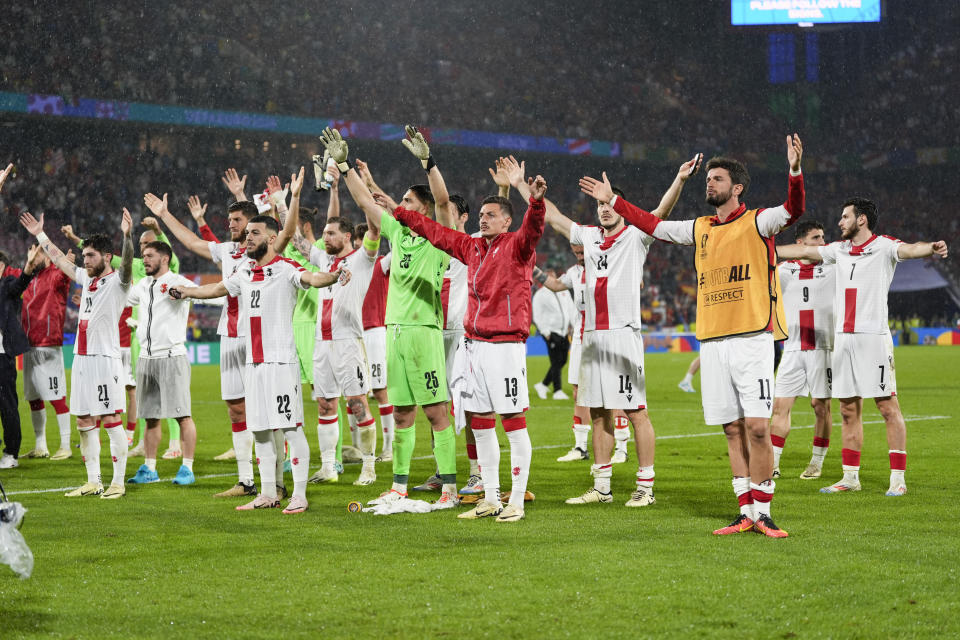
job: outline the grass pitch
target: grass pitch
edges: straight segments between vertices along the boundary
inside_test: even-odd
[[[270,512],[234,512],[237,501],[216,500],[210,496],[235,482],[235,464],[210,460],[231,445],[216,367],[196,367],[193,374],[194,413],[200,434],[193,487],[176,487],[169,483],[180,461],[159,461],[161,484],[131,486],[123,500],[65,499],[61,493],[86,479],[78,453],[69,461],[29,460],[0,476],[8,492],[30,509],[22,530],[37,559],[32,579],[22,581],[0,565],[0,638],[53,638],[586,637],[943,637],[960,635],[956,477],[960,471],[956,400],[960,395],[956,348],[904,347],[897,349],[898,387],[908,426],[908,495],[887,499],[888,463],[883,423],[871,402],[866,407],[861,493],[823,496],[817,490],[840,477],[839,407],[834,406],[835,431],[822,480],[802,481],[798,477],[809,458],[813,413],[799,401],[781,465],[773,511],[776,522],[792,535],[777,541],[752,534],[715,538],[710,531],[729,522],[737,512],[721,430],[703,425],[698,398],[675,388],[691,357],[686,354],[647,354],[649,411],[657,433],[657,505],[642,510],[622,507],[634,484],[635,455],[614,470],[612,505],[566,506],[562,501],[591,487],[588,463],[555,463],[572,444],[570,402],[533,400],[527,418],[535,450],[530,485],[538,500],[527,505],[527,519],[514,525],[457,520],[453,512],[382,517],[347,512],[348,501],[372,499],[390,485],[390,465],[378,465],[379,481],[371,487],[352,487],[360,466],[350,464],[338,485],[308,485],[309,511],[299,517]],[[433,471],[426,426],[420,432],[410,479],[417,483]],[[34,445],[27,409],[23,402],[24,453]],[[509,489],[507,442],[501,431],[503,486]],[[546,358],[531,358],[531,383],[543,374]],[[459,447],[461,485],[468,475],[461,437]],[[48,420],[48,442],[56,444],[52,413]],[[306,406],[307,424],[315,424],[316,407]],[[105,443],[103,473],[109,480],[110,464]],[[128,477],[143,460],[130,459]],[[308,439],[316,447],[315,429],[307,429]]]

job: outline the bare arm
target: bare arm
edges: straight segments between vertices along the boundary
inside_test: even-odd
[[[122,216],[121,227],[123,234],[120,273],[120,280],[122,284],[129,285],[132,280],[132,270],[134,255],[134,248],[132,238],[132,217],[128,210],[124,207]]]
[[[171,287],[168,294],[175,299],[189,298],[198,299],[213,299],[228,295],[227,289],[223,282],[218,282],[196,287]]]
[[[286,246],[294,236],[298,229],[299,219],[300,197],[302,188],[304,181],[305,168],[301,166],[298,174],[291,175],[290,189],[291,193],[291,199],[290,208],[274,246],[274,250],[279,254],[283,252]]]
[[[936,255],[943,259],[948,258],[948,248],[945,241],[937,241],[933,242],[920,242],[909,244],[903,243],[897,246],[898,257],[902,260],[909,259],[924,258]]]
[[[244,192],[247,177],[245,174],[241,180],[235,168],[230,168],[225,171],[222,181],[227,188],[234,197],[237,202],[246,201],[247,198]]]
[[[384,191],[376,184],[371,172],[367,163],[359,159],[355,160],[355,168],[366,186],[371,193],[384,193]]]
[[[541,283],[543,286],[552,291],[559,292],[565,291],[569,288],[555,277],[548,274],[535,265],[532,270],[532,275],[533,279]]]
[[[449,194],[442,176],[437,167],[428,145],[422,134],[414,126],[408,125],[405,128],[408,138],[403,140],[402,144],[418,159],[426,172],[429,186],[434,199],[434,205],[437,221],[444,226],[456,230],[456,208],[450,201]]]
[[[0,190],[1,190],[6,180],[11,173],[14,167],[13,163],[9,163],[6,168],[0,171]]]
[[[672,183],[663,196],[657,207],[653,210],[650,213],[661,219],[665,219],[669,216],[678,200],[685,182],[689,178],[697,173],[702,162],[702,154],[698,153],[690,160],[681,165]]]
[[[797,244],[776,246],[777,259],[782,260],[808,260],[814,262],[822,262],[821,254],[816,246],[809,246]]]
[[[313,272],[305,271],[301,272],[301,283],[316,288],[322,288],[331,286],[342,280],[342,284],[346,284],[350,278],[350,271],[343,269],[338,269],[336,272],[329,272],[319,271]]]
[[[165,193],[162,200],[153,194],[149,193],[144,195],[144,203],[154,215],[165,223],[175,237],[191,251],[207,259],[212,259],[208,242],[199,237],[173,216],[169,211],[167,203],[167,194]]]
[[[495,161],[496,170],[489,168],[490,175],[498,188],[498,196],[509,199],[509,196],[511,184],[506,171],[505,160],[502,156]]]
[[[43,214],[36,218],[28,212],[24,212],[20,217],[21,223],[27,231],[36,237],[39,245],[52,261],[67,277],[76,282],[76,265],[65,256],[49,239],[43,231]]]
[[[331,167],[328,171],[332,179],[330,185],[330,189],[328,190],[329,198],[327,212],[327,221],[331,218],[340,216],[340,209],[339,186],[341,175],[339,171],[336,167]]]

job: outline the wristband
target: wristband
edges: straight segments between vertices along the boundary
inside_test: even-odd
[[[432,168],[437,166],[435,160],[431,154],[426,160],[420,160],[426,172],[429,172]]]
[[[336,163],[340,172],[344,174],[352,168],[349,162],[349,159],[347,159],[343,162]]]
[[[363,242],[363,246],[365,250],[372,251],[377,251],[380,245],[380,241],[379,237],[376,239],[371,238],[364,234]]]
[[[538,267],[534,267],[532,271],[532,275],[534,279],[538,281],[539,283],[543,284],[547,281],[548,275]]]

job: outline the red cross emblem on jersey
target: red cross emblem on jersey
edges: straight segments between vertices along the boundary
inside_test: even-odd
[[[161,283],[160,291],[161,289],[161,293],[166,293],[168,288],[166,283],[162,284]]]

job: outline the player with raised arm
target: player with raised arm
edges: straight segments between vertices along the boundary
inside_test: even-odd
[[[798,396],[809,395],[815,416],[812,459],[799,478],[811,479],[820,477],[823,461],[828,449],[832,420],[831,412],[832,380],[831,359],[833,346],[835,269],[833,265],[819,265],[809,260],[783,261],[778,267],[787,322],[788,337],[784,344],[784,354],[777,369],[771,431],[774,459],[773,478],[780,477],[779,461],[791,426],[791,410]],[[798,245],[815,247],[825,245],[823,225],[815,221],[803,221],[797,224],[796,241]]]
[[[749,210],[739,200],[749,186],[749,175],[741,162],[728,158],[716,157],[707,162],[706,202],[715,208],[715,215],[684,221],[665,221],[635,206],[613,192],[605,175],[602,181],[589,177],[581,178],[581,190],[601,202],[607,202],[630,223],[659,240],[695,246],[695,264],[698,280],[697,337],[701,342],[702,396],[706,424],[722,424],[727,440],[734,487],[741,513],[730,525],[713,532],[722,535],[754,530],[771,537],[787,537],[787,533],[775,526],[770,516],[770,505],[775,488],[769,427],[772,410],[773,354],[774,333],[784,339],[780,294],[774,259],[774,236],[799,218],[804,212],[804,191],[801,171],[802,143],[796,134],[786,137],[787,157],[790,171],[787,200],[779,207]]]
[[[378,203],[348,160],[348,146],[337,131],[327,128],[321,139],[343,175],[352,198],[372,223],[379,224],[383,236],[390,242],[393,254],[385,319],[387,326],[387,388],[389,400],[394,407],[395,437],[393,444],[393,485],[376,500],[377,504],[406,499],[410,465],[416,438],[414,422],[417,407],[421,406],[434,432],[434,453],[443,483],[441,498],[434,503],[434,509],[452,508],[458,504],[456,481],[456,438],[448,416],[446,375],[441,327],[443,320],[441,299],[442,279],[449,260],[447,254],[432,246],[425,237],[414,235]],[[425,185],[413,185],[403,196],[403,206],[427,212],[433,198]]]
[[[907,490],[905,479],[906,455],[906,427],[897,396],[893,343],[889,332],[887,297],[897,264],[904,260],[949,255],[945,241],[908,243],[875,233],[879,213],[875,203],[865,198],[855,197],[843,202],[839,225],[842,240],[823,246],[790,245],[776,248],[780,258],[819,261],[824,265],[836,265],[835,288],[835,336],[832,360],[833,396],[840,399],[842,423],[842,480],[820,490],[825,494],[860,490],[859,470],[863,438],[862,405],[864,398],[873,398],[886,424],[890,467],[890,481],[886,496],[903,496]]]
[[[43,231],[43,214],[37,219],[27,212],[20,216],[21,224],[33,235],[54,264],[73,280],[82,286],[78,325],[71,376],[71,413],[77,416],[77,428],[80,433],[81,449],[87,472],[87,483],[67,493],[67,497],[98,495],[105,499],[117,499],[125,494],[124,478],[127,454],[127,439],[118,416],[124,409],[122,369],[118,324],[131,284],[134,252],[131,234],[133,222],[129,212],[124,208],[121,223],[123,238],[120,270],[111,268],[112,251],[110,238],[101,234],[90,236],[83,243],[83,268],[77,267],[52,243]],[[110,485],[104,492],[100,471],[100,442],[97,430],[99,419],[107,431],[113,463],[113,477]]]
[[[245,386],[247,390],[246,417],[250,430],[254,433],[261,484],[260,493],[252,502],[236,507],[240,510],[280,507],[276,481],[277,458],[283,453],[277,447],[273,432],[280,429],[290,446],[294,481],[293,494],[283,513],[288,514],[302,513],[308,506],[305,494],[309,469],[309,447],[302,428],[303,416],[302,392],[292,322],[297,290],[309,287],[328,287],[336,283],[341,273],[308,272],[294,263],[279,256],[297,225],[304,169],[290,179],[291,206],[282,231],[274,218],[257,215],[246,224],[245,252],[246,258],[237,270],[220,282],[199,287],[170,289],[170,296],[206,299],[229,295],[237,299],[244,310],[242,321],[245,326]],[[349,272],[343,271],[342,283],[349,280]]]

